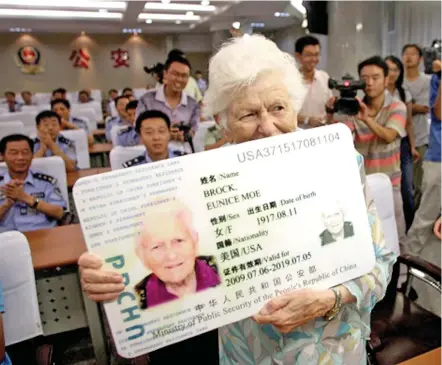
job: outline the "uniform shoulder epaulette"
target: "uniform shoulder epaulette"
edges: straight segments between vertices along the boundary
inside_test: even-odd
[[[57,179],[49,175],[40,173],[33,173],[33,177],[40,180],[46,181],[54,185],[56,184],[57,180]]]
[[[173,152],[172,150],[172,155],[175,156],[179,157],[180,156],[187,155],[187,153],[183,151],[178,150],[174,150]]]
[[[132,127],[131,126],[127,126],[123,128],[121,128],[118,132],[118,136],[119,136],[126,133],[130,132],[132,129]]]
[[[68,144],[66,145],[73,146],[73,141],[61,135],[60,135],[58,139],[60,142],[61,143]]]
[[[124,168],[126,168],[137,165],[145,161],[145,155],[141,155],[133,159],[127,161],[122,164]]]

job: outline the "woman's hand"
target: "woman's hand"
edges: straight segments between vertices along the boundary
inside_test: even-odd
[[[292,293],[275,298],[268,302],[260,312],[254,318],[258,324],[271,324],[277,328],[281,333],[287,333],[292,331],[293,329],[324,315],[333,308],[336,299],[334,293],[331,289],[325,290],[301,289]]]
[[[97,302],[102,301],[110,301],[116,299],[120,293],[124,290],[123,277],[119,274],[115,272],[102,270],[103,260],[97,255],[90,253],[85,253],[80,256],[78,263],[80,270],[80,276],[83,289],[87,294],[90,299]]]

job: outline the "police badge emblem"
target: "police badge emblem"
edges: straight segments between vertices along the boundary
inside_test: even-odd
[[[17,65],[18,65],[23,73],[30,74],[35,74],[40,73],[44,71],[42,64],[42,59],[40,51],[36,47],[32,46],[24,46],[19,49],[15,57]]]

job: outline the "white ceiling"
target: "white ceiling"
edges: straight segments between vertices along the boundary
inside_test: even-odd
[[[233,22],[240,22],[242,27],[250,28],[252,22],[265,25],[260,31],[277,29],[301,22],[303,16],[287,1],[221,1],[171,0],[167,5],[167,0],[136,1],[34,0],[0,0],[0,32],[8,32],[12,31],[23,32],[31,31],[36,33],[51,32],[79,33],[83,31],[90,33],[122,33],[124,29],[136,30],[145,33],[202,33],[212,31],[229,29]],[[196,5],[200,9],[195,8],[192,14],[186,14],[186,10]],[[283,17],[276,17],[274,13],[283,13]],[[206,6],[201,9],[201,3]],[[170,20],[156,18],[171,18]],[[148,4],[149,9],[144,8]]]

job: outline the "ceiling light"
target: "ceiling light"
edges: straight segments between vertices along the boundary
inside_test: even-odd
[[[121,13],[104,13],[88,11],[75,11],[53,10],[46,10],[24,9],[0,9],[0,18],[50,18],[73,19],[112,19],[121,20],[124,15]]]
[[[233,28],[238,30],[238,28],[239,30],[241,26],[240,22],[233,22],[232,25]]]
[[[176,3],[168,4],[164,4],[156,2],[146,2],[144,9],[149,10],[156,10],[179,11],[185,11],[208,12],[214,12],[217,8],[208,4],[182,4]]]
[[[126,10],[126,2],[122,1],[87,1],[83,0],[75,1],[64,1],[42,0],[0,0],[0,5],[11,6],[20,6],[39,7],[62,8],[72,8],[95,9],[101,9]]]
[[[290,14],[285,12],[275,12],[274,15],[276,17],[290,17]]]
[[[195,15],[189,16],[182,14],[169,14],[149,13],[141,13],[138,18],[140,20],[150,19],[157,20],[172,20],[193,21],[198,21],[202,18],[198,15]]]
[[[182,21],[181,20],[177,20],[176,19],[175,24],[179,24],[178,25],[182,23]]]
[[[307,28],[308,26],[308,20],[306,19],[304,19],[301,25],[303,29],[304,28]]]
[[[186,12],[186,16],[192,16],[195,14],[191,11],[187,11],[189,12]]]
[[[211,3],[210,2],[209,0],[202,0],[201,3],[201,5],[206,6],[207,6]]]
[[[358,32],[362,30],[363,28],[363,24],[361,23],[357,23],[356,25],[356,29]]]
[[[301,0],[291,0],[291,5],[301,13],[301,14],[306,15],[307,12],[305,7],[302,5],[303,1]]]
[[[151,24],[152,23],[152,19],[146,19],[146,21],[144,21],[148,24]]]

